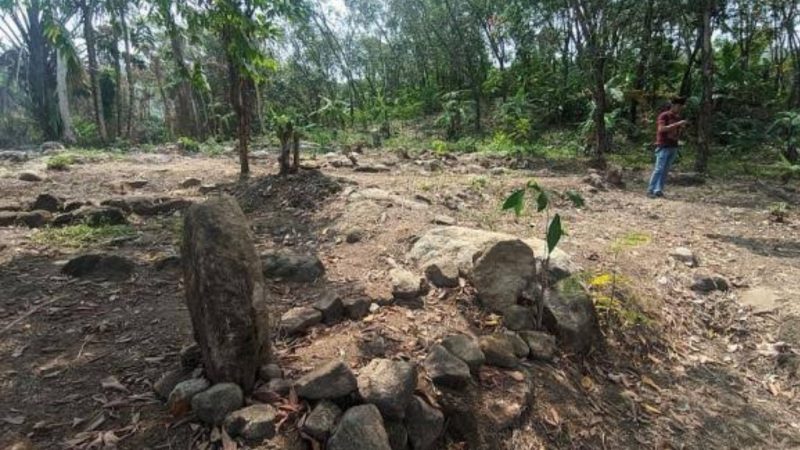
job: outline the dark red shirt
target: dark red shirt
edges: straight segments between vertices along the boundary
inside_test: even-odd
[[[660,147],[677,147],[679,144],[679,138],[680,132],[678,128],[670,130],[665,130],[657,131],[656,141],[656,145]],[[657,120],[658,128],[670,125],[680,121],[681,119],[678,115],[669,110],[660,114]]]

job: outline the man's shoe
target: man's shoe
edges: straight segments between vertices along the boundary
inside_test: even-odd
[[[663,192],[659,191],[654,194],[656,198],[664,198],[665,196]]]

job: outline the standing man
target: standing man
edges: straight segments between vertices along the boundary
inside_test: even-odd
[[[655,151],[656,158],[655,165],[648,188],[648,197],[653,198],[664,197],[663,190],[664,186],[669,170],[677,155],[681,132],[688,123],[687,121],[681,119],[680,114],[684,108],[686,101],[685,97],[675,97],[671,100],[670,108],[659,115],[657,121],[656,152]]]

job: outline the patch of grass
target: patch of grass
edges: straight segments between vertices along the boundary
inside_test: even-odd
[[[133,228],[129,225],[106,225],[98,227],[94,227],[84,224],[80,224],[61,228],[46,228],[38,231],[32,237],[32,242],[43,245],[72,248],[81,248],[94,244],[109,241],[116,238],[129,237],[136,234]]]
[[[190,153],[198,153],[200,150],[200,144],[192,138],[186,137],[180,137],[177,142],[179,147],[184,151]]]
[[[199,150],[198,151],[203,154],[210,157],[215,157],[222,156],[225,152],[225,147],[222,143],[218,143],[213,137],[208,139],[203,143],[198,145]]]
[[[68,170],[71,165],[75,164],[76,159],[73,155],[66,153],[62,153],[52,156],[48,157],[46,161],[46,166],[47,170],[57,170],[61,171]]]

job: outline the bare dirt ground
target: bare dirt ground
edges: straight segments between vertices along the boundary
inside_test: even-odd
[[[464,156],[436,171],[384,152],[363,159],[393,164],[387,173],[365,173],[330,166],[323,157],[306,162],[341,183],[342,190],[317,199],[313,182],[328,178],[301,174],[284,181],[260,178],[276,171],[272,159],[255,161],[246,208],[261,250],[287,246],[318,253],[327,268],[326,278],[313,285],[273,283],[274,318],[292,306],[309,304],[329,289],[379,300],[390,298],[387,273],[393,264],[406,265],[405,255],[414,237],[430,227],[436,215],[450,215],[459,225],[502,231],[522,236],[539,235],[545,219],[532,213],[518,220],[498,209],[504,197],[532,177],[548,188],[583,190],[587,206],[580,210],[559,204],[569,235],[562,247],[586,270],[588,280],[608,273],[617,276],[619,302],[600,310],[606,343],[584,361],[566,355],[554,362],[529,364],[535,383],[534,402],[517,428],[498,438],[497,448],[535,449],[542,448],[800,448],[800,383],[798,376],[800,341],[800,231],[800,216],[791,208],[784,224],[770,221],[769,206],[788,197],[797,206],[798,191],[748,180],[714,180],[700,187],[672,187],[666,200],[646,199],[641,174],[628,174],[629,187],[592,193],[582,179],[583,168],[569,174],[534,161],[531,170],[498,169],[505,161],[482,156]],[[137,238],[70,250],[32,238],[38,231],[14,227],[0,228],[0,440],[27,436],[39,448],[93,448],[166,449],[206,448],[209,432],[185,419],[171,418],[152,392],[151,383],[177,363],[179,349],[192,339],[178,271],[156,269],[154,262],[175,253],[180,217],[133,218]],[[365,365],[377,340],[387,353],[419,358],[434,341],[458,329],[491,330],[497,323],[476,309],[468,288],[430,292],[422,310],[385,305],[361,321],[314,329],[307,337],[276,343],[280,364],[293,377],[332,357],[342,357],[355,368]],[[179,189],[181,180],[194,176],[206,183],[236,183],[238,164],[231,158],[138,154],[73,166],[66,172],[47,172],[43,183],[18,182],[16,174],[27,168],[45,173],[42,159],[0,168],[0,202],[29,202],[42,192],[92,202],[122,195],[178,196],[201,201],[197,188]],[[81,281],[61,275],[59,266],[73,254],[93,251],[121,254],[137,261],[136,275],[124,282]],[[730,281],[731,290],[702,296],[688,289],[696,273],[720,274]],[[671,249],[688,246],[700,259],[700,268],[690,268],[669,258]],[[352,193],[375,187],[398,195],[392,200],[357,200]],[[121,185],[136,178],[149,183],[136,191]],[[350,244],[343,237],[352,230],[361,232],[362,241]],[[442,448],[468,448],[458,442],[442,442]],[[636,235],[637,245],[619,246]],[[487,375],[481,382],[491,384],[497,380]]]

